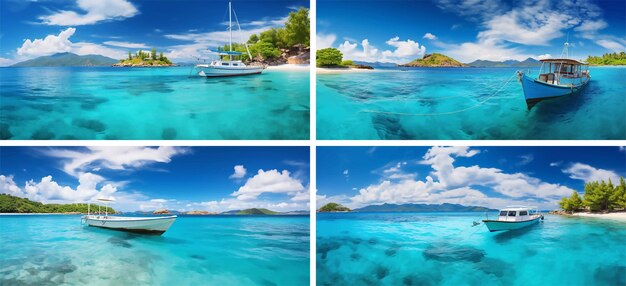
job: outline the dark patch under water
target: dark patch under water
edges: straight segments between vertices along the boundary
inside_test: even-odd
[[[622,285],[620,286],[626,285],[626,266],[614,265],[605,265],[607,266],[602,266],[598,268],[594,271],[594,279],[598,284],[596,285],[617,285],[615,286]]]
[[[403,128],[401,124],[398,116],[394,116],[379,114],[375,114],[372,118],[372,123],[376,131],[381,139],[392,140],[403,140],[410,139],[410,135]]]
[[[165,140],[172,140],[176,139],[177,133],[176,129],[174,128],[164,128],[162,132],[161,138]]]
[[[131,248],[132,246],[131,244],[126,241],[127,240],[119,237],[112,237],[107,240],[107,241],[113,245],[126,248]]]
[[[10,132],[9,125],[4,123],[0,123],[0,140],[7,140],[12,138],[13,136],[14,135]]]
[[[31,139],[36,140],[47,140],[54,139],[55,135],[55,134],[46,129],[43,128],[36,131],[36,132],[32,134]]]
[[[95,132],[102,132],[106,130],[106,125],[100,121],[91,119],[85,119],[77,118],[72,121],[73,126],[74,125],[83,128],[91,130]]]
[[[426,259],[431,260],[435,260],[443,262],[454,262],[461,261],[480,262],[486,255],[484,251],[473,247],[468,246],[464,246],[446,243],[438,243],[436,244],[431,244],[424,250],[423,255]]]

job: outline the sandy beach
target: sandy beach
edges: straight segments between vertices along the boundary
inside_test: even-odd
[[[266,69],[269,71],[275,70],[280,71],[309,71],[310,65],[306,64],[283,64],[285,65],[272,66],[268,66]]]
[[[586,217],[604,219],[616,220],[626,222],[626,212],[615,212],[613,213],[598,214],[596,213],[577,213],[572,216]]]

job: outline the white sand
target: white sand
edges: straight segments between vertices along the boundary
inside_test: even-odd
[[[372,69],[368,69],[348,68],[316,68],[316,73],[319,74],[335,74],[352,73],[373,72],[380,72],[381,70]]]
[[[578,213],[574,214],[574,216],[587,217],[605,219],[617,220],[621,221],[626,222],[626,212],[617,212],[613,213],[600,214],[590,213]]]
[[[310,67],[310,65],[306,64],[283,64],[285,65],[271,66],[267,66],[266,70],[271,70],[290,71],[309,71]]]

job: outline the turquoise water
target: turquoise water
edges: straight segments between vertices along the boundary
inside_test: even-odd
[[[317,214],[317,285],[521,285],[626,285],[626,223],[599,219],[569,218],[551,215],[547,215],[545,220],[533,226],[515,231],[490,233],[483,224],[472,228],[472,221],[484,218],[484,213],[346,213],[340,214]]]
[[[309,139],[309,73],[304,71],[266,71],[261,75],[226,78],[213,78],[189,77],[191,67],[152,68],[74,67],[51,67],[47,68],[0,68],[0,139],[223,139],[227,140],[244,139]]]
[[[419,139],[466,140],[519,139],[626,139],[626,68],[612,67],[591,67],[591,83],[580,94],[542,102],[528,112],[521,87],[516,78],[511,78],[517,69],[513,68],[438,68],[384,69],[379,72],[368,72],[347,74],[317,75],[317,139]],[[467,109],[472,109],[452,114],[442,114]],[[536,75],[538,70],[534,69],[530,73]],[[436,114],[429,117],[423,114]],[[509,79],[509,83],[502,87]]]
[[[0,285],[225,285],[309,285],[309,216],[258,217],[214,216],[181,216],[163,236],[146,236],[85,226],[81,226],[79,215],[39,215],[35,216],[0,216]]]

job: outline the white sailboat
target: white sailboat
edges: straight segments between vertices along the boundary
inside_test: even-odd
[[[539,221],[544,219],[543,215],[538,211],[536,207],[514,206],[510,206],[500,210],[498,218],[495,220],[486,219],[482,221],[487,227],[490,232],[518,229],[531,225]]]
[[[133,217],[109,216],[107,208],[109,203],[114,200],[100,198],[98,200],[105,203],[105,212],[103,216],[100,211],[100,207],[97,215],[92,215],[90,212],[90,205],[88,205],[88,214],[81,218],[81,222],[90,226],[105,228],[130,232],[161,235],[173,224],[177,217],[176,215],[171,216],[153,217]]]
[[[264,66],[248,66],[240,60],[242,54],[239,52],[233,51],[232,34],[232,16],[234,12],[232,8],[232,2],[229,0],[229,30],[230,34],[229,39],[229,51],[218,51],[220,60],[214,60],[207,64],[197,64],[195,67],[197,71],[198,75],[208,77],[217,77],[234,76],[260,74],[264,70]],[[247,43],[245,45],[249,58],[252,59]],[[241,29],[236,14],[234,14],[237,25],[241,32]],[[228,56],[228,60],[223,60],[221,56]],[[238,57],[239,60],[233,60]]]

